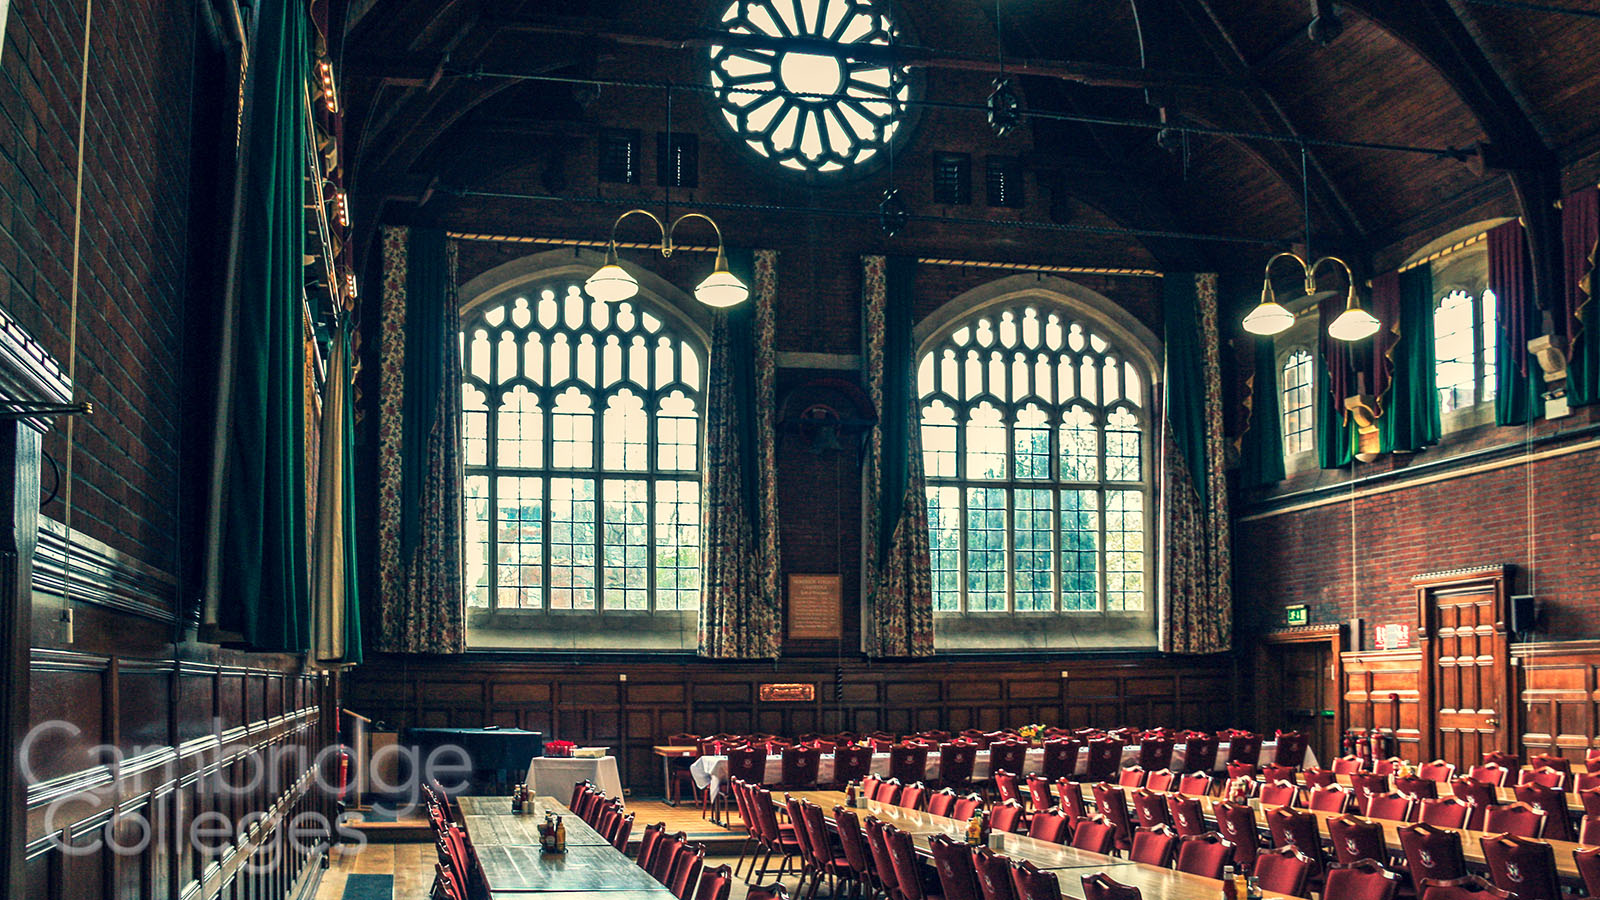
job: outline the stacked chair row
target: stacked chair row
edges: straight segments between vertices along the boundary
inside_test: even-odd
[[[575,785],[568,806],[579,818],[591,826],[616,849],[626,852],[634,823],[634,814],[626,812],[621,798],[612,798],[592,782],[584,781]]]
[[[430,827],[433,833],[438,857],[435,866],[435,879],[429,894],[430,900],[466,900],[487,895],[487,885],[484,880],[475,849],[465,831],[450,818],[444,797],[430,785],[424,785],[424,799]]]

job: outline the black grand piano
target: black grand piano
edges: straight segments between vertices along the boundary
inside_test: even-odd
[[[543,732],[500,726],[487,726],[474,728],[439,728],[421,727],[405,729],[403,743],[416,753],[415,758],[419,765],[425,764],[435,752],[445,748],[461,748],[471,769],[470,785],[465,792],[503,793],[510,785],[524,778],[530,758],[543,755]],[[461,755],[454,753],[442,753],[434,758],[453,767],[462,763]]]

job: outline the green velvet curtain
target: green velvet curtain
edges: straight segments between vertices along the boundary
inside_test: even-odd
[[[863,582],[868,608],[866,644],[869,655],[888,657],[928,656],[934,652],[933,604],[927,504],[920,436],[920,419],[916,389],[913,333],[915,258],[870,256],[863,259],[864,363],[868,392],[878,412],[879,423],[869,439],[865,484],[869,516],[865,524]]]
[[[330,348],[322,411],[316,527],[313,548],[313,659],[325,668],[356,665],[363,661],[355,521],[353,364],[348,321],[335,334]]]
[[[703,563],[704,579],[699,622],[699,655],[730,659],[777,658],[782,646],[782,614],[777,587],[777,544],[773,430],[771,424],[774,368],[772,357],[772,313],[775,285],[775,252],[730,251],[729,269],[752,287],[752,300],[714,314],[706,399],[706,446],[703,481]]]
[[[1254,357],[1249,396],[1249,416],[1241,443],[1241,482],[1248,487],[1257,487],[1276,483],[1285,477],[1284,454],[1279,403],[1278,371],[1274,341],[1262,339],[1254,342]]]
[[[1225,472],[1225,441],[1223,437],[1219,338],[1217,324],[1217,276],[1213,274],[1168,273],[1163,277],[1166,367],[1161,427],[1161,610],[1160,643],[1162,651],[1176,653],[1218,653],[1231,648],[1232,622],[1230,523]]]
[[[439,412],[438,397],[445,380],[443,359],[449,342],[454,342],[456,311],[445,302],[453,292],[449,280],[445,233],[440,229],[411,228],[406,273],[405,345],[404,364],[405,391],[402,402],[401,513],[400,553],[408,558],[415,550],[421,535],[423,485],[429,465],[426,448]]]
[[[271,2],[260,7],[257,43],[252,58],[243,151],[249,160],[240,225],[236,298],[230,305],[220,396],[218,474],[213,490],[215,532],[209,558],[205,623],[212,629],[238,636],[256,649],[295,652],[306,650],[311,639],[306,534],[303,293],[304,191],[307,140],[303,93],[309,72],[308,23],[304,6]]]
[[[1497,425],[1522,425],[1543,415],[1543,371],[1526,348],[1537,312],[1533,306],[1533,290],[1526,236],[1520,222],[1512,220],[1492,229],[1487,235],[1488,283],[1496,298],[1495,376],[1496,380],[1495,419]]]
[[[1380,449],[1385,452],[1414,452],[1438,442],[1441,432],[1439,399],[1437,390],[1434,339],[1434,302],[1431,266],[1419,266],[1399,274],[1399,333],[1390,353],[1392,363],[1393,383],[1379,423]]]

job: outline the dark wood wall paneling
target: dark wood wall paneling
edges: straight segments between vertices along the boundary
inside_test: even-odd
[[[584,745],[608,745],[620,757],[625,785],[638,794],[661,791],[660,763],[649,751],[670,734],[762,731],[793,736],[806,732],[983,728],[1031,723],[1108,726],[1163,724],[1213,729],[1239,723],[1232,659],[1147,658],[985,662],[958,660],[877,663],[787,660],[774,664],[682,662],[568,664],[509,660],[484,654],[457,660],[371,659],[344,681],[344,705],[391,727],[503,725],[529,728]],[[772,682],[816,684],[816,701],[806,703],[760,702],[759,685]]]
[[[1416,761],[1425,755],[1423,730],[1429,726],[1421,714],[1422,653],[1417,649],[1350,652],[1342,654],[1342,699],[1341,720],[1347,728],[1365,731],[1375,728],[1397,736],[1400,756]]]
[[[1600,744],[1600,640],[1575,640],[1562,642],[1513,644],[1510,651],[1520,690],[1522,731],[1520,745],[1524,754],[1543,753],[1563,755],[1579,764],[1590,749]]]

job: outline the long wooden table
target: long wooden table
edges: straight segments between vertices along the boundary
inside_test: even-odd
[[[539,894],[537,900],[673,900],[672,893],[553,797],[535,797],[530,811],[520,815],[512,814],[508,797],[461,797],[458,802],[467,831],[475,849],[491,894],[496,900],[513,900],[522,895]],[[545,854],[539,845],[537,829],[547,810],[562,817],[567,834],[567,851],[562,854]]]
[[[1574,819],[1575,823],[1581,819],[1585,813],[1581,798],[1575,791],[1564,792],[1569,813]],[[1498,802],[1504,804],[1518,802],[1513,788],[1496,786],[1495,791]],[[1438,783],[1438,794],[1441,798],[1454,796],[1450,783]],[[1339,774],[1335,776],[1336,783],[1347,788],[1353,786],[1350,776],[1345,774]],[[1302,772],[1296,772],[1296,783],[1303,791],[1310,790]],[[1257,781],[1265,781],[1258,776]]]
[[[1104,871],[1117,882],[1139,888],[1145,900],[1209,900],[1221,894],[1222,881],[1046,842],[1020,835],[997,834],[990,837],[992,850],[1014,859],[1025,859],[1055,874],[1064,898],[1086,900],[1081,881],[1083,876]],[[910,832],[919,856],[932,857],[928,839],[934,834],[945,834],[960,840],[965,840],[966,822],[866,800],[857,811],[863,816],[870,815],[885,823]],[[845,793],[836,791],[790,791],[789,796],[812,801],[821,806],[830,825],[834,823],[833,808],[845,803]],[[1288,895],[1266,892],[1266,900],[1295,900]]]
[[[678,800],[676,789],[676,781],[673,777],[672,764],[674,760],[693,760],[701,754],[697,745],[653,745],[652,754],[662,759],[664,782],[664,802],[669,806],[677,806]]]

